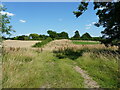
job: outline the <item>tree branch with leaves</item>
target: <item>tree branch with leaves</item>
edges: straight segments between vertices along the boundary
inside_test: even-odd
[[[111,45],[112,46],[114,45],[119,47],[119,51],[120,49],[120,1],[118,2],[93,2],[94,6],[94,10],[97,10],[96,14],[99,18],[98,22],[94,24],[96,25],[94,26],[100,27],[101,25],[104,29],[105,30],[101,32],[102,34],[102,36],[103,40],[101,42],[105,44],[107,46]],[[78,11],[74,11],[73,13],[75,14],[77,18],[83,14],[87,9],[89,2],[81,2],[78,8]],[[101,8],[103,9],[100,9]]]
[[[5,10],[8,8],[5,8],[1,3],[0,8],[0,33],[2,37],[4,35],[2,34],[11,35],[13,34],[11,33],[16,31],[14,30],[13,30],[11,25],[10,24],[9,26],[10,22],[11,17],[6,14],[8,13],[3,13],[5,14],[1,13],[6,11]]]

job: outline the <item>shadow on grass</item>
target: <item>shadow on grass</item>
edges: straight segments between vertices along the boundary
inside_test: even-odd
[[[57,50],[57,51],[53,51],[53,52],[57,58],[59,58],[59,59],[68,58],[72,60],[75,60],[83,55],[83,53],[85,53],[85,52],[90,52],[90,53],[93,53],[95,57],[96,56],[96,57],[99,56],[100,54],[106,56],[106,55],[108,56],[108,55],[111,55],[112,54],[112,56],[116,57],[116,55],[120,54],[120,52],[117,51],[114,51],[114,50],[108,50],[108,49],[88,49],[88,48],[84,48],[85,49],[77,50],[76,51],[72,49],[67,48],[67,49],[64,50]],[[97,55],[97,56],[96,55]]]
[[[68,58],[72,60],[76,60],[78,57],[82,56],[83,53],[89,50],[85,49],[83,49],[81,50],[75,51],[71,49],[67,49],[63,50],[53,51],[53,52],[57,58],[61,59],[66,58]]]

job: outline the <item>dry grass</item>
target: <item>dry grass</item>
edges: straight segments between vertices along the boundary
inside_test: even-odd
[[[86,48],[91,49],[106,49],[111,50],[115,50],[119,49],[115,46],[107,47],[106,46],[102,44],[90,45],[79,45],[73,44],[71,40],[61,39],[63,40],[56,40],[49,43],[44,47],[46,51],[47,50],[59,50],[59,49],[63,50],[69,48],[74,49],[72,50],[77,50]],[[91,40],[91,42],[92,42],[92,41]]]
[[[112,47],[108,47],[108,48],[103,45],[104,44],[90,45],[79,45],[73,44],[71,40],[63,39],[59,40],[56,40],[52,41],[46,45],[41,49],[42,48],[34,48],[32,47],[35,43],[40,42],[42,41],[28,41],[14,40],[9,40],[3,41],[2,45],[7,48],[9,49],[12,48],[13,50],[13,48],[17,49],[22,48],[32,48],[39,51],[40,50],[41,51],[45,50],[50,51],[61,49],[63,50],[67,48],[72,48],[76,50],[84,48],[94,49],[92,48],[101,49],[108,49],[117,50],[117,47],[113,46]],[[89,41],[92,42],[94,41]]]
[[[77,65],[88,72],[88,74],[101,86],[99,87],[110,88],[114,88],[118,86],[117,81],[118,64],[119,54],[110,52],[117,50],[117,47],[111,47],[107,48],[103,45],[100,44],[96,45],[77,45],[73,44],[70,40],[56,40],[49,43],[45,46],[42,48],[33,48],[7,47],[3,48],[3,87],[8,88],[28,88],[26,87],[34,88],[38,88],[42,87],[47,88],[51,87],[52,88],[82,88],[84,87],[83,83],[83,79],[80,74],[76,72],[73,68],[73,67]],[[67,55],[61,59],[60,59],[55,55],[58,53],[48,52],[51,51],[60,51],[64,52],[67,48]],[[86,49],[84,50],[81,52],[82,49]],[[90,50],[88,51],[86,53],[86,50]]]
[[[6,47],[10,47],[19,48],[17,47],[24,48],[29,48],[35,44],[35,43],[40,42],[42,41],[29,41],[15,40],[6,40],[4,41],[3,41],[2,45]]]
[[[26,49],[20,48],[19,50],[15,50],[11,48],[12,49],[4,49],[3,58],[3,66],[2,70],[3,74],[2,82],[3,88],[67,88],[82,88],[84,87],[83,83],[83,79],[80,74],[76,72],[73,68],[73,67],[71,63],[73,62],[69,60],[64,60],[60,61],[53,55],[54,54],[49,52],[43,51],[45,52],[37,53],[35,50],[31,49]]]
[[[73,61],[76,62],[77,65],[84,70],[88,72],[88,74],[101,86],[99,87],[106,88],[115,88],[119,87],[119,80],[118,82],[119,72],[118,67],[120,56],[120,52],[116,51],[117,50],[112,50],[113,48],[96,48],[95,47],[89,48],[84,47],[77,49],[72,47],[72,48],[70,47],[66,47],[68,48],[60,48],[57,50],[55,50],[53,51],[58,58],[63,60],[64,59],[68,58]]]

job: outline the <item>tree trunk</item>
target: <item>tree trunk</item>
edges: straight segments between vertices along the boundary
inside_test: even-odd
[[[120,44],[118,47],[118,51],[120,52]]]

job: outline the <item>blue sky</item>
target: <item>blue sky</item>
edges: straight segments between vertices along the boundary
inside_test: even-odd
[[[101,31],[103,30],[102,26],[101,28],[99,28],[93,25],[94,23],[98,21],[98,19],[96,15],[94,10],[93,9],[93,5],[94,4],[90,3],[88,9],[83,15],[78,18],[77,19],[73,13],[73,11],[77,10],[77,8],[79,4],[79,2],[5,2],[3,3],[7,8],[8,15],[9,13],[11,17],[11,25],[12,25],[14,30],[16,30],[16,33],[12,33],[16,36],[19,35],[27,35],[31,33],[46,34],[47,36],[47,30],[52,30],[57,32],[61,32],[64,31],[68,33],[70,37],[73,36],[75,31],[77,30],[80,32],[80,36],[81,35],[86,32],[90,33],[92,37],[93,36],[101,36]]]

